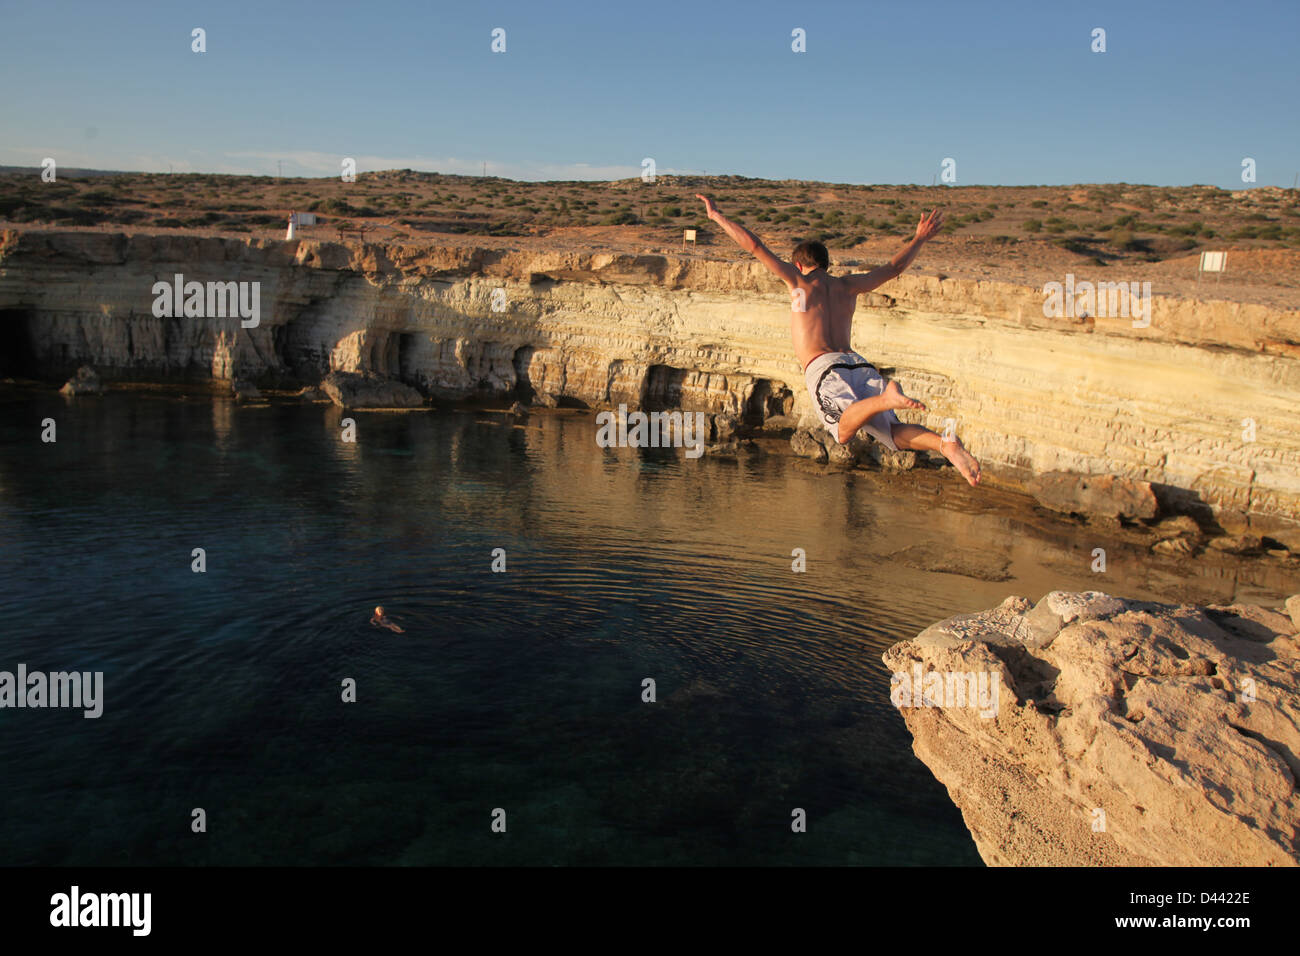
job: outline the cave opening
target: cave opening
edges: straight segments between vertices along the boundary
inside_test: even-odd
[[[761,426],[768,418],[779,415],[789,415],[794,408],[794,396],[790,388],[781,383],[766,379],[758,379],[746,403],[744,414],[744,423],[749,426]]]
[[[516,350],[512,359],[512,364],[515,374],[515,383],[514,394],[517,399],[525,403],[531,402],[536,393],[529,376],[529,370],[536,348],[532,346],[525,346]]]
[[[418,333],[402,332],[390,336],[390,361],[389,368],[399,381],[417,388],[423,385],[417,366],[417,351]]]
[[[681,407],[683,385],[688,374],[687,370],[665,365],[651,365],[646,375],[643,393],[642,406],[645,410],[652,411],[675,409]]]
[[[40,378],[40,371],[31,333],[34,318],[30,311],[9,309],[0,311],[0,375],[23,378]]]

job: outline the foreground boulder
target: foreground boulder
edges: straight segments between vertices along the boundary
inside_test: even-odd
[[[1082,475],[1059,471],[1046,473],[1035,478],[1028,488],[1041,505],[1058,512],[1109,518],[1146,519],[1155,517],[1158,511],[1158,504],[1149,482],[1109,475]]]
[[[1300,636],[1292,616],[1249,605],[1194,607],[1128,601],[1095,592],[1051,592],[1035,606],[1024,598],[1010,597],[994,610],[954,617],[890,648],[882,657],[894,676],[891,695],[913,737],[914,751],[946,788],[960,810],[984,861],[991,865],[1296,865],[1300,860],[1300,692]],[[1300,611],[1300,597],[1287,603]]]
[[[68,380],[60,390],[61,394],[71,396],[93,394],[102,394],[105,390],[100,378],[93,368],[89,366],[80,366],[73,377]]]
[[[333,371],[321,381],[321,389],[335,404],[345,408],[415,408],[424,405],[423,396],[415,389],[402,383],[371,373],[357,373]]]

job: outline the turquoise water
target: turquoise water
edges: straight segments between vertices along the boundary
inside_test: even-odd
[[[22,393],[0,403],[0,669],[104,671],[104,716],[92,721],[71,710],[0,710],[0,843],[9,864],[979,864],[972,841],[942,787],[915,757],[901,717],[890,704],[881,651],[941,618],[1054,586],[1090,586],[1083,557],[1076,576],[1044,570],[1040,548],[1003,517],[977,518],[915,495],[891,495],[869,478],[813,475],[785,457],[687,458],[673,452],[597,448],[592,414],[534,416],[520,426],[492,412],[356,413],[357,443],[339,441],[340,413],[328,405],[237,407],[224,400],[120,392],[92,400]],[[887,556],[904,546],[959,538],[1004,556],[1013,579],[991,583],[897,566]],[[407,629],[400,635],[367,624],[376,603]],[[38,440],[43,417],[56,419],[57,443]],[[807,811],[807,833],[791,833],[792,809]],[[792,549],[806,549],[807,573],[791,572]],[[206,811],[207,833],[191,833],[192,809]],[[206,573],[191,571],[192,548],[206,549]],[[357,702],[341,701],[343,679],[356,680]],[[655,680],[657,702],[642,702],[642,679]],[[491,832],[493,809],[505,810],[506,833]],[[505,549],[506,572],[490,570],[496,548]]]

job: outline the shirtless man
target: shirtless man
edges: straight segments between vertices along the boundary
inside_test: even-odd
[[[754,234],[723,216],[708,197],[696,194],[704,203],[709,218],[786,284],[792,295],[791,329],[797,359],[804,371],[806,386],[823,423],[841,445],[847,442],[862,428],[890,450],[921,450],[941,453],[973,487],[980,482],[980,466],[955,435],[942,436],[922,426],[899,422],[895,409],[924,409],[925,405],[904,395],[896,381],[886,382],[878,370],[850,348],[851,326],[858,295],[871,291],[903,272],[916,256],[924,243],[937,234],[943,223],[942,214],[935,210],[920,220],[914,238],[886,264],[869,272],[836,277],[828,275],[829,256],[821,242],[803,242],[794,248],[791,264],[774,255]]]
[[[403,633],[404,629],[387,617],[382,606],[377,606],[369,623],[373,626],[381,626],[398,633]]]

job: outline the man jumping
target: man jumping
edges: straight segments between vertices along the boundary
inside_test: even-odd
[[[980,466],[955,435],[942,436],[922,426],[899,422],[895,409],[925,409],[923,404],[904,395],[896,381],[886,382],[879,371],[850,347],[851,328],[858,295],[871,291],[902,273],[917,255],[922,245],[938,233],[944,216],[936,210],[921,218],[914,238],[886,264],[866,273],[836,277],[828,274],[829,256],[822,242],[802,242],[793,249],[791,264],[777,257],[752,232],[722,216],[710,198],[696,194],[704,203],[709,218],[786,284],[792,295],[791,331],[797,359],[804,371],[806,386],[823,423],[841,445],[848,442],[862,427],[889,450],[923,450],[941,453],[973,487],[980,482]]]

